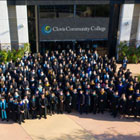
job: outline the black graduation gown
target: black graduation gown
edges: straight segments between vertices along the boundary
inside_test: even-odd
[[[135,97],[135,117],[137,117],[137,115],[140,115],[140,94],[136,94]]]
[[[65,109],[69,114],[71,111],[72,98],[71,95],[66,95],[65,102]]]
[[[89,108],[91,103],[91,99],[89,94],[87,94],[89,95],[85,94],[85,104],[84,105],[85,111],[88,115],[89,111]]]
[[[103,93],[105,94],[101,94],[100,92],[99,96],[98,101],[99,99],[99,112],[104,113],[104,112],[106,105],[106,101],[107,97],[106,96],[106,92]]]
[[[112,114],[115,118],[117,116],[119,105],[119,96],[113,95],[112,94],[111,106],[112,110]]]
[[[33,119],[36,118],[37,112],[36,113],[37,107],[37,103],[35,98],[34,100],[32,99],[31,98],[30,102],[29,106],[30,105],[31,114]]]
[[[85,101],[85,95],[84,94],[80,94],[78,98],[78,110],[81,115],[83,112]]]
[[[13,119],[15,122],[19,120],[18,115],[19,117],[19,113],[18,110],[19,112],[18,107],[18,103],[13,103]]]
[[[42,98],[39,99],[40,111],[40,118],[41,118],[43,114],[45,119],[46,118],[47,112],[47,108],[48,102],[47,98],[42,99]],[[41,107],[44,106],[44,108]]]
[[[119,106],[120,114],[123,115],[126,113],[126,100],[120,99],[119,104]]]
[[[93,95],[92,93],[91,95],[91,102],[90,109],[92,113],[96,114],[98,102],[98,98],[97,94]]]
[[[7,113],[7,118],[9,119],[13,119],[13,102],[10,102],[9,100],[8,104]]]
[[[29,119],[30,118],[29,115],[29,101],[28,104],[26,100],[24,104],[25,106],[25,111],[24,116],[25,114],[25,119]]]
[[[134,112],[134,102],[133,97],[132,99],[128,99],[126,103],[126,111],[127,115],[132,115]]]
[[[50,110],[51,112],[49,113],[54,114],[55,113],[58,102],[58,100],[57,96],[52,97],[51,95],[50,98]]]
[[[25,118],[24,113],[25,111],[25,106],[22,102],[22,104],[19,104],[18,107],[18,118],[20,125],[22,121],[23,122]],[[20,111],[24,111],[23,113]]]
[[[58,113],[63,113],[64,109],[64,105],[65,97],[64,95],[59,95],[59,108]]]
[[[72,96],[72,108],[75,110],[77,110],[78,97],[78,94],[76,93],[77,94],[73,93]]]

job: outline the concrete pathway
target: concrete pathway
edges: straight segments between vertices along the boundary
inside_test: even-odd
[[[0,140],[32,140],[32,139],[27,133],[19,124],[10,122],[7,122],[3,121],[5,122],[0,121]]]
[[[31,120],[26,120],[26,123],[21,126],[30,134],[33,139],[34,140],[95,140],[92,134],[87,131],[76,123],[70,118],[67,115],[63,114],[65,115],[60,115],[48,116],[48,118],[46,121],[45,119],[39,120],[35,120],[29,121]]]
[[[99,114],[95,115],[91,114],[87,115],[86,114],[80,115],[76,113],[73,113],[68,115],[70,118],[83,128],[87,130],[88,132],[93,134],[94,138],[98,140],[140,140],[140,119],[136,119],[132,118],[126,119],[126,118],[124,119],[114,118],[108,113],[103,114],[105,115]]]
[[[18,123],[6,122],[0,122],[0,140],[53,140],[139,140],[140,138],[140,118],[138,119],[131,118],[129,119],[124,119],[120,120],[119,118],[114,118],[108,113],[106,111],[104,115],[100,114],[95,115],[91,114],[85,115],[87,114],[79,115],[78,113],[74,113],[68,114],[48,116],[47,120],[43,119],[39,120],[38,119],[34,120],[27,120],[21,125],[16,124]]]

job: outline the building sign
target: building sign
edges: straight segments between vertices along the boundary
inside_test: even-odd
[[[40,39],[41,41],[58,40],[73,40],[98,39],[106,39],[108,38],[108,34],[109,18],[59,18],[57,19],[40,19]]]

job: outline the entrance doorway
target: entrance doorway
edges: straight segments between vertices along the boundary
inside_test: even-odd
[[[108,54],[108,41],[102,40],[104,41],[94,41],[91,40],[87,41],[54,41],[40,42],[40,46],[39,50],[41,54],[43,54],[48,50],[50,51],[59,50],[57,51],[61,50],[59,51],[64,50],[68,50],[70,49],[77,50],[81,47],[83,49],[85,49],[85,51],[89,51],[87,50],[92,49],[92,50],[96,49],[100,55]]]

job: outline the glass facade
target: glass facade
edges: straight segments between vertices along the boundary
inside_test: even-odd
[[[109,13],[110,10],[109,5],[77,5],[76,10],[76,16],[81,17],[109,17],[110,11]]]
[[[108,4],[104,4],[106,5],[49,5],[39,6],[39,20],[42,19],[48,19],[67,18],[74,18],[72,17],[79,18],[98,18],[96,17],[105,18],[109,18],[110,14],[110,5]],[[86,46],[88,46],[92,47],[94,44],[99,47],[102,47],[107,48],[108,46],[108,41],[106,40],[94,40],[94,38],[91,40],[87,40],[79,41],[81,40],[69,41],[57,41],[51,42],[53,41],[40,42],[40,47],[39,49],[42,53],[46,51],[46,49],[55,49],[60,47],[57,46],[61,46],[60,48],[63,49],[68,46],[72,46],[69,48],[78,47],[79,45],[84,48],[89,48]],[[36,32],[35,25],[35,7],[33,6],[28,6],[28,17],[29,35],[30,43],[32,47],[33,48],[31,48],[34,53],[35,50],[36,41],[35,30]],[[75,44],[74,46],[72,45]]]
[[[63,18],[68,17],[72,17],[74,16],[73,12],[74,14],[74,7],[71,5],[63,5],[65,6],[61,5],[57,6],[53,5],[54,6],[40,6],[40,18]]]
[[[51,6],[40,6],[40,18],[59,18],[72,17],[76,16],[77,17],[109,17],[110,11],[110,6],[108,5],[56,5],[58,6],[54,5],[49,5]]]

